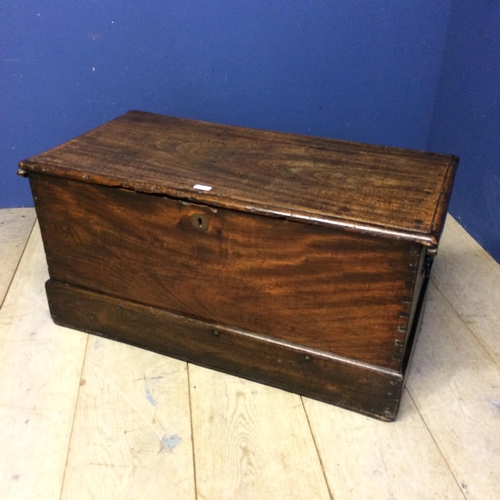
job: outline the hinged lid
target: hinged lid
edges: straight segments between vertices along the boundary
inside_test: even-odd
[[[453,156],[222,125],[164,116],[131,110],[124,115],[59,146],[20,163],[21,169],[84,181],[173,197],[210,205],[299,221],[412,240],[432,247],[437,245],[442,229],[458,159]]]

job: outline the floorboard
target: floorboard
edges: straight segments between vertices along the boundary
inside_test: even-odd
[[[371,499],[384,500],[441,499],[500,500],[500,342],[500,266],[449,216],[433,272],[421,333],[418,338],[399,417],[395,423],[386,423],[279,390],[54,325],[49,316],[44,288],[47,272],[38,226],[34,228],[25,247],[33,222],[29,214],[0,212],[0,257],[8,263],[0,272],[5,298],[0,315],[0,498],[9,500],[40,499],[134,499],[217,500],[282,498],[299,499]]]
[[[160,498],[191,499],[195,497],[187,364],[162,356],[98,337],[90,336],[82,376],[66,471],[62,498],[70,500],[93,499],[147,500]]]
[[[37,226],[30,239],[0,314],[0,498],[17,500],[50,499],[59,499],[66,459],[87,336],[79,332],[68,332],[53,323],[49,315],[44,286],[47,272],[39,231]]]
[[[13,209],[0,209],[0,309],[17,267],[22,254],[35,221],[35,212],[33,208],[17,208]]]
[[[369,417],[355,414],[308,399],[304,399],[313,434],[318,447],[325,473],[335,500],[369,500],[390,499],[419,500],[424,499],[463,500],[464,498],[445,460],[408,394],[405,394],[397,421],[392,423],[381,422]]]
[[[458,483],[468,499],[500,498],[500,372],[499,368],[439,290],[431,283],[422,331],[416,347],[407,387],[433,437]]]
[[[193,437],[195,448],[198,499],[206,500],[297,499],[331,499],[328,490],[300,397],[296,395],[259,384],[199,367],[190,365],[191,402],[193,418]]]
[[[494,359],[498,367],[500,366],[500,266],[458,223],[453,217],[448,216],[438,256],[433,269],[433,281],[462,320]]]

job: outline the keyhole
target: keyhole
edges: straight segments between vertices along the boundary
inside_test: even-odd
[[[192,224],[194,228],[200,230],[204,231],[208,229],[208,221],[207,217],[203,214],[193,214],[191,217]]]

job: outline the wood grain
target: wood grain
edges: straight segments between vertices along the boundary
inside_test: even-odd
[[[436,287],[432,284],[429,289],[429,299],[421,335],[417,344],[408,382],[408,388],[438,446],[467,498],[480,500],[486,498],[498,487],[498,473],[500,466],[500,376],[498,367]]]
[[[90,331],[277,386],[388,420],[395,418],[427,280],[428,260],[437,247],[458,161],[457,157],[224,126],[133,111],[62,145],[21,163],[19,174],[29,176],[48,260],[50,305],[54,319],[61,324]],[[161,319],[188,338],[190,325],[201,344],[176,339],[160,325]],[[263,360],[249,363],[236,349],[244,348]],[[153,337],[141,334],[139,324],[146,323],[156,331]],[[223,341],[206,340],[209,332],[224,332]],[[135,332],[124,321],[125,315],[137,326]]]
[[[304,405],[333,498],[343,500],[379,500],[383,499],[428,500],[463,500],[464,496],[455,480],[411,398],[406,393],[402,401],[400,413],[397,421],[388,425],[360,415],[349,414],[337,408],[304,398]]]
[[[410,397],[404,396],[398,420],[390,425],[311,400],[304,400],[324,470],[335,500],[366,498],[387,499],[498,499],[498,411],[495,407],[500,370],[495,361],[494,344],[485,341],[496,336],[498,323],[488,319],[493,313],[491,301],[495,298],[493,274],[500,270],[478,246],[469,251],[473,242],[464,230],[448,231],[448,220],[434,275],[443,295],[432,286],[423,327],[417,346],[409,381]],[[80,356],[74,355],[74,347],[86,336],[52,325],[44,298],[43,281],[47,278],[40,235],[35,231],[8,294],[0,318],[0,497],[7,500],[59,498],[82,365],[85,343],[81,343]],[[197,400],[192,422],[197,422],[195,448],[201,450],[196,469],[197,491],[209,494],[259,492],[265,500],[268,490],[281,499],[272,482],[271,472],[285,492],[291,491],[286,483],[299,484],[304,469],[304,483],[311,486],[310,492],[297,485],[301,499],[325,498],[316,478],[314,455],[305,462],[314,443],[304,430],[295,396],[208,370],[191,371],[191,401]],[[82,389],[92,387],[93,404],[110,412],[105,421],[119,424],[129,418],[112,389],[93,391],[103,386],[102,374],[125,359],[130,372],[150,358],[151,353],[135,348],[133,356],[120,349],[109,349],[101,365],[94,358]],[[75,433],[72,443],[81,442],[82,435],[92,436],[91,449],[107,449],[111,456],[120,449],[127,460],[131,449],[122,446],[130,436],[125,434],[110,445],[109,437],[119,433],[108,427],[105,433]],[[91,480],[99,482],[101,491],[109,491],[118,475],[95,475]],[[130,386],[130,375],[125,369],[111,374],[116,387]],[[166,482],[162,468],[150,471],[149,487]],[[449,288],[444,287],[439,273],[447,269]],[[212,461],[212,457],[228,456],[231,462]],[[95,417],[90,410],[88,429],[92,429]],[[163,412],[174,411],[180,405],[169,405]],[[486,317],[477,314],[483,302]],[[474,276],[466,272],[469,268],[478,270]],[[213,416],[214,426],[207,422],[207,416]],[[172,452],[180,451],[182,440]],[[447,470],[453,472],[454,485]],[[144,464],[152,458],[146,454]]]
[[[453,217],[449,214],[443,236],[443,240],[433,273],[433,281],[478,340],[494,359],[500,368],[500,344],[499,340],[500,322],[500,271],[498,263],[467,233]]]
[[[198,498],[206,500],[298,499],[330,499],[325,480],[301,401],[299,396],[260,385],[249,381],[190,365],[191,400],[193,415],[193,436],[195,447]]]
[[[87,335],[76,331],[70,334],[64,329],[55,325],[50,318],[43,284],[48,276],[39,232],[37,227],[33,232],[0,314],[0,495],[1,499],[30,500],[37,498],[59,498],[64,471],[86,342]]]
[[[32,208],[17,208],[13,209],[0,209],[0,308],[1,308],[6,294],[19,262],[35,220],[35,210]]]
[[[37,171],[95,183],[128,188],[138,191],[168,195],[173,197],[246,212],[256,212],[298,220],[421,241],[425,245],[436,246],[441,232],[458,159],[451,156],[287,134],[283,134],[167,117],[134,111],[62,145],[21,163],[23,171]],[[194,189],[199,184],[209,186],[209,191]]]
[[[66,470],[62,499],[109,499],[132,500],[166,498],[186,500],[195,498],[188,381],[186,364],[169,358],[97,337],[90,336],[81,382]]]
[[[59,324],[89,332],[95,332],[110,338],[142,347],[146,345],[151,350],[289,390],[387,420],[395,419],[403,386],[403,375],[398,371],[386,369],[294,345],[287,344],[274,339],[183,316],[160,309],[142,305],[50,280],[46,285],[53,319]]]
[[[51,278],[55,280],[252,332],[269,336],[389,368],[401,368],[404,344],[412,317],[411,304],[418,295],[417,276],[421,275],[423,250],[420,245],[371,237],[304,224],[184,203],[174,200],[47,176],[32,174],[31,181],[40,218]],[[196,225],[200,217],[207,221],[207,228],[200,230]]]

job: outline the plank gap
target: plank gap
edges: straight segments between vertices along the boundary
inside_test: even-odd
[[[334,500],[334,496],[332,491],[331,491],[327,476],[321,455],[319,452],[315,437],[313,433],[308,413],[302,396],[300,398],[305,415],[306,419],[309,429],[310,435],[316,451],[321,468],[325,481],[329,495],[331,500]]]
[[[500,365],[495,356],[491,352],[488,347],[488,346],[483,343],[480,337],[478,337],[474,331],[464,319],[463,315],[457,310],[452,302],[448,298],[445,293],[441,289],[436,281],[431,277],[431,280],[436,289],[456,314],[457,316],[464,325],[468,331],[476,341],[480,347],[490,360],[500,369]]]
[[[426,420],[422,414],[419,407],[416,402],[411,393],[408,387],[406,387],[405,390],[408,396],[412,401],[414,406],[418,413],[421,420],[428,432],[434,443],[451,475],[454,479],[458,487],[458,488],[464,499],[468,499],[467,498],[459,481],[453,472],[447,460],[445,455],[440,447],[428,425]]]
[[[24,255],[29,241],[33,233],[34,228],[38,218],[35,217],[32,224],[28,234],[25,240],[23,245],[22,250],[16,263],[13,271],[9,279],[8,285],[6,286],[4,294],[0,294],[0,310],[2,309],[3,305],[12,285],[12,284],[17,273],[22,259]]]
[[[59,496],[59,500],[63,499],[62,498],[66,476],[67,467],[68,465],[69,453],[73,436],[75,421],[75,417],[78,406],[80,399],[81,388],[82,386],[81,384],[84,367],[87,357],[87,353],[89,338],[89,334],[86,334],[86,339],[85,343],[84,354],[80,368],[79,373],[79,381],[76,399],[72,417],[71,429],[69,435],[68,446],[66,452],[66,456],[64,469],[61,484]]]
[[[191,433],[192,460],[193,464],[193,479],[194,485],[195,497],[198,498],[197,475],[196,470],[195,449],[195,445],[194,441],[195,439],[195,435],[193,431],[193,417],[191,395],[191,383],[190,364],[186,362],[187,368],[187,372],[188,394],[189,412]]]

